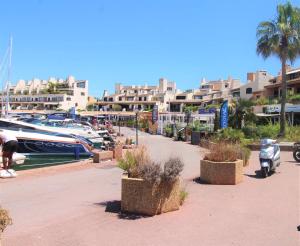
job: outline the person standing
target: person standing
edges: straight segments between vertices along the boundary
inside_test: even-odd
[[[18,141],[16,137],[11,134],[8,133],[8,132],[1,130],[0,131],[0,143],[2,146],[2,152],[3,168],[6,170],[10,169],[12,165],[12,159],[13,153],[17,151],[18,149]]]

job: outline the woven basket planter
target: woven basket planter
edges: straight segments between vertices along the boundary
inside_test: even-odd
[[[147,215],[151,216],[171,211],[178,210],[180,206],[180,182],[179,178],[172,182],[163,182],[163,181],[158,184],[154,184],[138,178],[129,178],[127,174],[124,174],[122,178],[122,187],[121,208],[122,212],[126,212],[130,213]]]
[[[205,160],[201,160],[200,165],[200,177],[203,181],[211,184],[224,185],[234,185],[239,183],[242,182],[243,178],[243,160],[239,160],[232,162],[216,162]]]

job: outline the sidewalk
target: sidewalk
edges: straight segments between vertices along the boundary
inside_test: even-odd
[[[5,246],[58,246],[73,245],[80,246],[103,245],[203,245],[207,246],[223,245],[260,246],[271,245],[280,246],[284,245],[295,246],[300,244],[300,234],[296,229],[300,222],[299,214],[300,200],[300,165],[294,161],[291,153],[283,151],[281,156],[282,162],[277,173],[266,179],[262,179],[255,173],[259,169],[258,152],[252,152],[249,167],[245,169],[244,182],[236,186],[222,186],[206,185],[197,183],[192,180],[199,176],[200,168],[201,148],[182,142],[175,142],[165,137],[145,134],[139,138],[140,143],[146,145],[154,158],[158,160],[163,160],[171,156],[179,155],[185,161],[185,168],[182,176],[189,195],[185,203],[179,211],[153,217],[123,216],[119,213],[119,201],[121,197],[121,170],[112,165],[104,168],[92,167],[53,173],[48,176],[46,171],[40,175],[28,175],[26,179],[17,178],[6,182],[0,182],[0,205],[10,210],[14,223],[3,235]]]

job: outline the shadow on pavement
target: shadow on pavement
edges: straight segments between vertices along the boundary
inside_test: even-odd
[[[260,170],[256,170],[255,173],[256,174],[243,174],[246,176],[252,178],[261,179],[265,179],[262,175]],[[271,171],[269,174],[269,176],[271,176],[277,173],[278,174],[281,172],[277,172]]]
[[[211,185],[209,183],[203,180],[199,177],[195,178],[194,177],[193,182],[200,184],[209,185]]]
[[[262,179],[263,179],[262,174],[261,176],[261,171],[260,170],[256,170],[255,173],[256,174],[243,174],[246,176],[251,178]]]
[[[121,201],[117,200],[113,200],[115,201],[109,201],[97,203],[94,204],[100,206],[105,207],[105,212],[109,213],[113,213],[117,214],[118,218],[121,219],[131,220],[135,220],[143,218],[147,218],[150,216],[141,215],[137,214],[125,213],[121,211]]]

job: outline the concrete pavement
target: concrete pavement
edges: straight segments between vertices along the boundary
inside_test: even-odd
[[[199,176],[200,168],[199,163],[204,151],[196,146],[181,142],[174,142],[170,139],[141,133],[139,141],[148,147],[153,158],[159,161],[167,159],[170,155],[181,157],[186,164],[182,176],[189,195],[183,207],[178,211],[153,217],[121,216],[118,212],[121,193],[121,177],[122,171],[112,165],[108,165],[103,168],[96,166],[72,169],[62,172],[43,173],[39,175],[29,175],[25,178],[20,177],[12,180],[0,180],[0,205],[9,209],[14,221],[14,225],[9,227],[4,235],[4,246],[50,246],[74,245],[78,246],[97,245],[235,245],[288,245],[292,246],[300,244],[300,234],[296,228],[300,223],[299,213],[300,197],[300,185],[299,181],[300,165],[294,162],[290,152],[282,152],[282,163],[277,173],[266,179],[260,179],[254,172],[259,169],[258,152],[252,152],[250,166],[245,169],[244,182],[236,186],[219,186],[200,184],[192,180]],[[134,131],[122,128],[124,134],[134,136]]]

